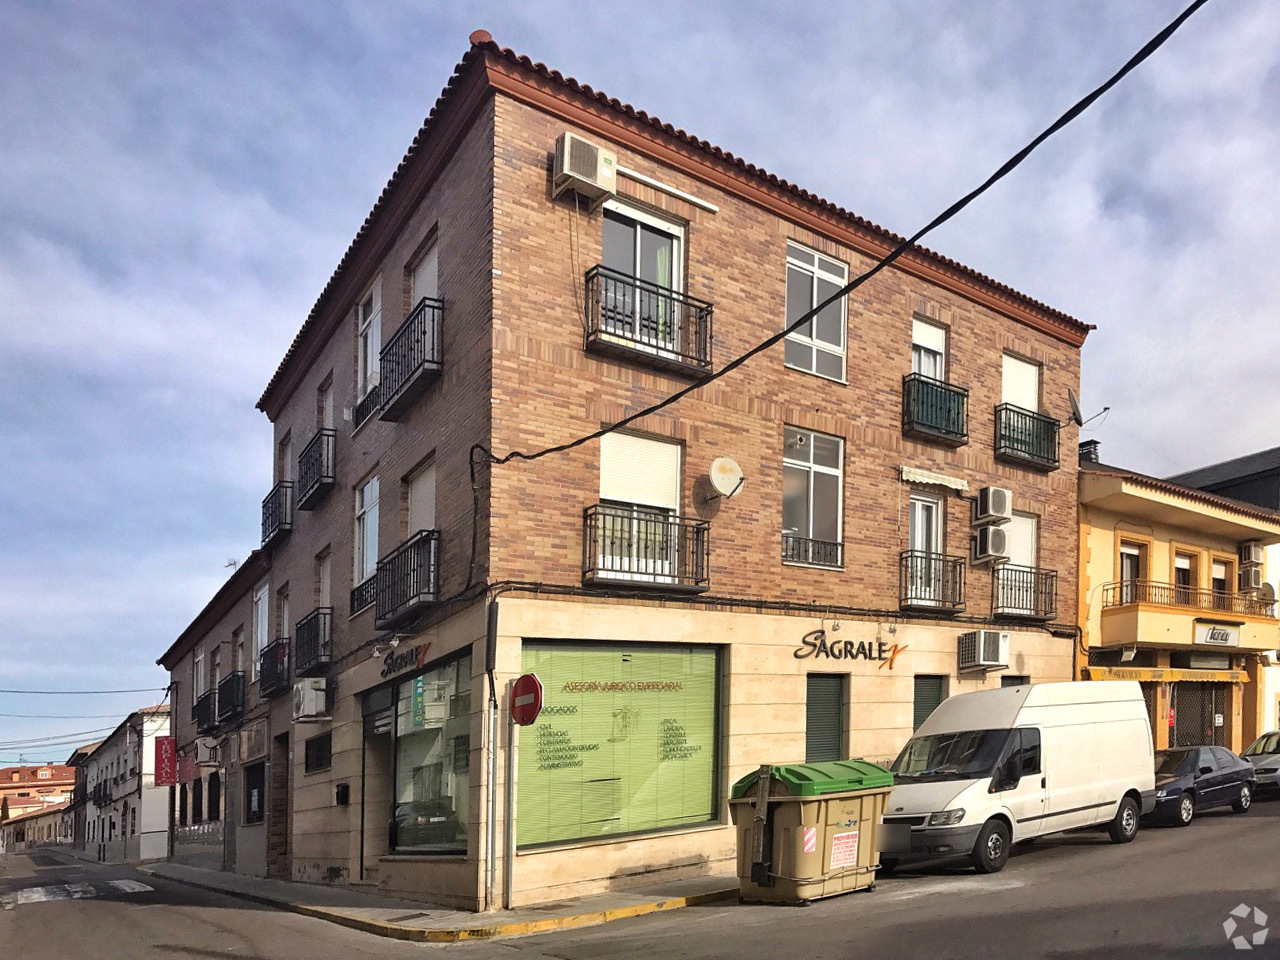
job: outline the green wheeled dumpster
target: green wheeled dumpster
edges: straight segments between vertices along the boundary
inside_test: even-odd
[[[892,772],[862,759],[801,764],[767,765],[735,782],[729,805],[737,837],[737,870],[742,901],[803,904],[812,900],[862,889],[873,889],[878,858],[878,830],[893,783]]]

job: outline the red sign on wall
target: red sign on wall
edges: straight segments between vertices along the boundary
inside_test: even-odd
[[[154,782],[156,786],[175,786],[177,782],[177,768],[176,739],[171,736],[155,737],[155,773]]]

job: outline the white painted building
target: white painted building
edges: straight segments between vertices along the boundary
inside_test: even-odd
[[[155,738],[170,734],[169,706],[155,706],[134,712],[84,760],[88,803],[85,848],[103,862],[135,862],[165,858],[168,854],[170,787],[155,787]]]

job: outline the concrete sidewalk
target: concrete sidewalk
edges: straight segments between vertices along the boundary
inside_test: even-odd
[[[312,917],[388,938],[420,942],[444,942],[526,935],[601,923],[720,900],[737,899],[738,879],[731,875],[716,875],[657,884],[622,893],[608,893],[542,905],[480,914],[437,907],[419,902],[388,898],[348,887],[298,883],[246,876],[164,862],[152,862],[138,868],[155,876]]]

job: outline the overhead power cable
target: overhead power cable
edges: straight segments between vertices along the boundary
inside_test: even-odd
[[[42,695],[61,696],[84,695],[105,695],[143,693],[153,693],[166,691],[168,687],[145,688],[122,690],[16,690],[0,689],[0,694],[25,695]]]
[[[666,398],[618,421],[575,440],[532,452],[513,451],[499,457],[479,443],[472,447],[472,463],[478,450],[491,464],[502,465],[516,459],[531,461],[553,454],[568,451],[609,434],[664,409],[732,372],[754,357],[780,342],[792,332],[809,322],[825,308],[843,298],[892,264],[924,237],[955,216],[1018,166],[1047,139],[1068,125],[1163,45],[1207,0],[1195,0],[1135,54],[1107,80],[1081,99],[1000,167],[982,184],[958,200],[910,237],[902,241],[871,268],[780,331],[729,362],[713,373],[707,374]]]

